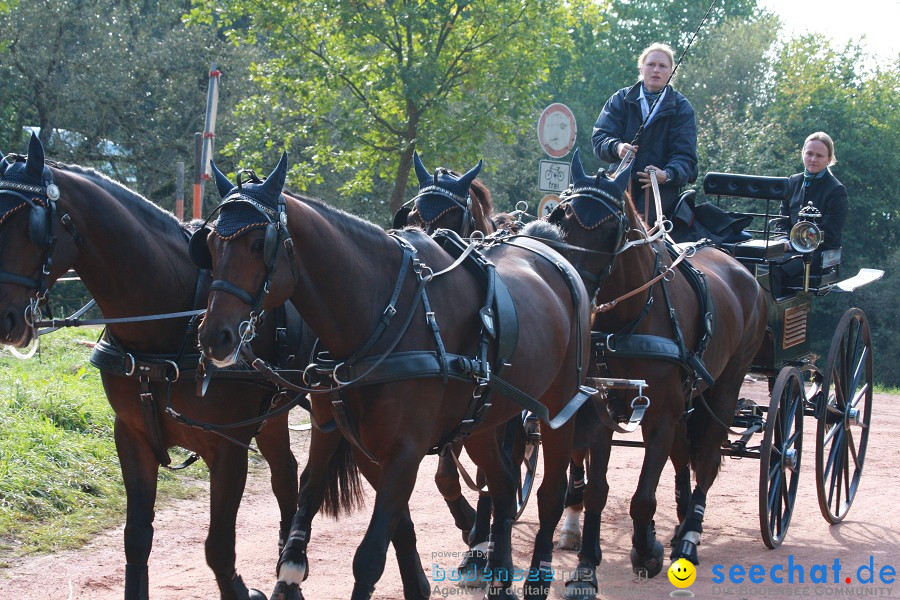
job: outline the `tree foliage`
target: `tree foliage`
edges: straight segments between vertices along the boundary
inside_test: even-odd
[[[317,0],[305,2],[236,0],[201,0],[192,13],[193,22],[216,22],[234,42],[262,44],[268,56],[253,72],[261,93],[248,98],[241,107],[258,119],[246,136],[261,136],[275,124],[266,98],[277,97],[281,102],[274,116],[297,127],[291,131],[279,131],[275,144],[285,143],[308,164],[293,170],[294,179],[304,184],[328,168],[347,174],[341,192],[369,193],[375,180],[391,180],[390,210],[397,210],[406,193],[414,149],[434,156],[438,147],[445,163],[462,164],[462,157],[476,154],[488,130],[501,133],[514,130],[533,109],[533,89],[547,77],[549,49],[567,42],[562,30],[553,24],[565,21],[562,4],[548,0],[413,0],[401,1]]]
[[[181,22],[190,2],[171,0],[156,3],[101,0],[24,2],[0,18],[0,89],[4,92],[2,142],[5,151],[24,151],[26,140],[22,127],[36,127],[52,158],[99,168],[167,206],[173,205],[174,161],[193,162],[193,133],[203,129],[209,66],[212,59],[241,73],[251,58],[219,39],[212,28],[186,28]],[[238,89],[244,80],[238,77],[228,83]],[[219,110],[231,110],[226,95]],[[226,118],[223,130],[227,135],[229,122]]]

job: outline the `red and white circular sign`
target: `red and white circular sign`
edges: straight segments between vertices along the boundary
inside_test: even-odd
[[[554,158],[560,158],[569,153],[574,146],[577,132],[574,114],[566,105],[559,103],[553,103],[545,108],[538,121],[538,140],[545,153]]]
[[[561,200],[559,196],[554,194],[546,194],[541,200],[538,205],[538,209],[537,214],[538,218],[543,218],[548,217],[553,210],[555,208],[559,205]]]

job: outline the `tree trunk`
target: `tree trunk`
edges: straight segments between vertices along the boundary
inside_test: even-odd
[[[417,128],[418,122],[421,116],[418,107],[411,102],[407,101],[407,127],[401,148],[397,173],[390,197],[390,208],[392,217],[399,210],[405,199],[405,195],[409,179],[409,175],[413,160],[413,154],[416,148]]]

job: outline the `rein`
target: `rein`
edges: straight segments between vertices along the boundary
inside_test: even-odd
[[[672,263],[671,265],[663,265],[661,271],[658,275],[639,287],[597,307],[598,312],[606,312],[612,309],[621,301],[631,297],[646,290],[659,281],[663,279],[670,282],[674,276],[675,271],[675,267],[685,259],[695,255],[697,247],[701,244],[698,242],[686,247]]]

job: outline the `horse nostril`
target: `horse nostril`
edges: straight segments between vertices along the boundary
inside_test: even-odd
[[[221,329],[219,333],[219,348],[233,348],[236,339],[234,333],[231,328],[225,328]]]
[[[15,327],[16,323],[16,315],[14,311],[10,308],[3,317],[2,321],[3,331],[6,333],[11,333]]]

